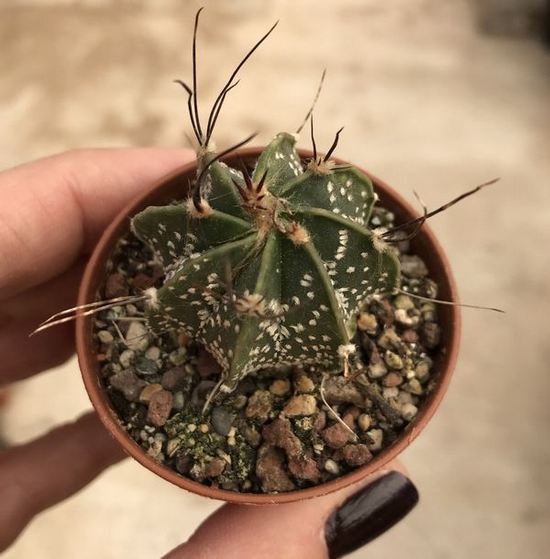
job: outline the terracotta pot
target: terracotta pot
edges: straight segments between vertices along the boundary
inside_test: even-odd
[[[92,338],[92,318],[78,317],[76,324],[77,352],[85,386],[94,407],[105,426],[127,453],[151,471],[179,487],[207,497],[243,504],[266,504],[290,502],[322,495],[338,490],[359,480],[379,469],[403,451],[418,435],[426,425],[439,405],[447,389],[456,363],[459,345],[461,324],[459,308],[442,304],[439,309],[442,331],[441,350],[434,366],[437,381],[435,390],[427,397],[413,422],[407,426],[396,442],[376,456],[370,463],[332,481],[310,488],[273,495],[234,492],[204,485],[182,476],[171,469],[158,463],[130,438],[120,424],[102,383]],[[189,182],[195,176],[196,164],[190,163],[159,182],[148,192],[129,204],[105,231],[93,253],[85,271],[80,289],[78,303],[82,305],[94,301],[99,288],[105,279],[106,264],[117,242],[128,230],[131,217],[148,205],[160,205],[186,196]],[[444,300],[457,301],[458,297],[455,284],[448,261],[440,245],[429,227],[425,225],[412,243],[412,250],[423,258],[429,269],[431,276],[439,285],[439,296]],[[394,212],[398,223],[419,215],[408,203],[390,187],[364,170],[372,179],[382,204]],[[240,160],[250,160],[258,156],[264,148],[255,147],[238,150],[223,159],[229,164],[238,164]],[[311,157],[312,153],[307,150],[299,150],[301,157]]]

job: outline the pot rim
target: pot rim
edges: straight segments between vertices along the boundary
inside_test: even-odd
[[[460,307],[444,305],[439,313],[446,327],[441,330],[446,339],[439,358],[435,387],[419,408],[418,414],[399,436],[395,442],[381,452],[370,462],[338,478],[313,487],[275,494],[242,493],[208,486],[192,480],[157,462],[133,441],[121,425],[101,381],[91,335],[92,317],[78,316],[76,320],[76,345],[79,364],[87,393],[101,421],[109,432],[118,442],[126,453],[154,473],[177,486],[202,496],[239,504],[281,504],[321,496],[344,488],[379,470],[409,446],[430,420],[441,402],[450,382],[457,360],[460,340],[461,320]],[[79,291],[78,306],[93,301],[105,271],[105,266],[114,246],[123,233],[129,229],[129,218],[146,206],[153,204],[156,196],[158,202],[163,189],[167,191],[175,180],[195,171],[197,164],[196,160],[172,172],[155,183],[149,190],[133,200],[123,209],[105,230],[94,250],[85,269]],[[439,242],[429,226],[425,224],[414,241],[420,247],[413,252],[419,252],[428,265],[431,277],[436,277],[438,285],[445,292],[442,296],[453,302],[459,302],[457,289],[449,262]],[[404,198],[388,185],[366,170],[354,165],[372,179],[375,190],[385,206],[389,205],[391,210],[407,217],[417,217],[418,213]],[[258,146],[239,149],[223,157],[222,161],[229,163],[257,157],[265,147]],[[312,152],[306,149],[297,149],[301,158],[312,158]],[[339,164],[350,164],[345,160],[333,158]],[[186,192],[182,188],[182,198]]]

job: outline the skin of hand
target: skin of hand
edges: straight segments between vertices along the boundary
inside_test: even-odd
[[[50,157],[0,173],[0,369],[0,387],[63,363],[74,351],[74,324],[61,325],[29,339],[29,335],[41,321],[58,311],[73,306],[84,264],[102,232],[124,205],[166,175],[194,159],[191,150],[138,148],[79,150]],[[321,498],[289,504],[258,507],[224,505],[202,524],[191,539],[166,555],[168,559],[232,557],[277,558],[331,558],[340,557],[372,539],[390,527],[414,507],[419,496],[399,464],[393,464],[357,485]],[[58,427],[34,441],[0,452],[0,552],[10,546],[37,514],[77,492],[108,467],[124,458],[123,452],[102,426],[94,413],[88,413],[72,423]]]

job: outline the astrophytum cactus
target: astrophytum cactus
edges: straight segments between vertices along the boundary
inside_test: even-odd
[[[230,168],[206,151],[199,158],[198,183],[190,199],[162,207],[149,207],[133,218],[132,226],[134,234],[151,248],[165,270],[165,281],[161,288],[150,290],[147,317],[150,328],[158,333],[173,329],[183,332],[203,344],[222,368],[221,391],[231,392],[242,378],[257,370],[285,365],[311,365],[326,371],[342,370],[356,349],[351,340],[356,330],[356,314],[364,301],[375,294],[391,292],[398,285],[399,265],[394,254],[367,225],[375,198],[371,180],[355,167],[335,165],[329,158],[316,157],[304,164],[296,152],[294,135],[280,132],[257,159],[252,175]]]

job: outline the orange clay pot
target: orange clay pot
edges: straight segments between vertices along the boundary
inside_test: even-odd
[[[460,338],[461,322],[459,307],[441,304],[439,311],[442,336],[439,353],[434,364],[435,388],[422,404],[417,415],[392,445],[382,451],[369,463],[337,479],[309,488],[277,494],[240,493],[207,486],[180,475],[168,467],[157,462],[132,440],[121,426],[104,388],[100,373],[92,336],[92,318],[79,316],[76,323],[76,338],[78,358],[85,386],[92,403],[105,427],[120,444],[125,452],[154,473],[179,487],[200,495],[229,502],[255,505],[284,503],[321,496],[348,486],[375,472],[397,456],[414,440],[427,424],[438,407],[448,387],[457,359]],[[105,231],[94,251],[86,268],[80,288],[78,304],[82,305],[95,301],[98,292],[105,279],[107,263],[118,240],[128,232],[131,217],[149,205],[161,205],[177,199],[185,198],[190,184],[196,176],[196,162],[192,162],[171,174],[152,187],[149,191],[130,203],[117,217]],[[432,278],[438,285],[440,299],[458,302],[457,291],[449,263],[439,243],[428,226],[424,225],[411,244],[412,252],[419,255],[425,262]],[[363,169],[371,179],[382,205],[393,212],[398,223],[417,217],[417,211],[389,186]],[[255,160],[265,148],[252,147],[235,151],[222,159],[229,165],[239,164],[241,160]],[[312,153],[307,150],[298,150],[302,158],[312,157]],[[341,165],[347,162],[336,159]]]

